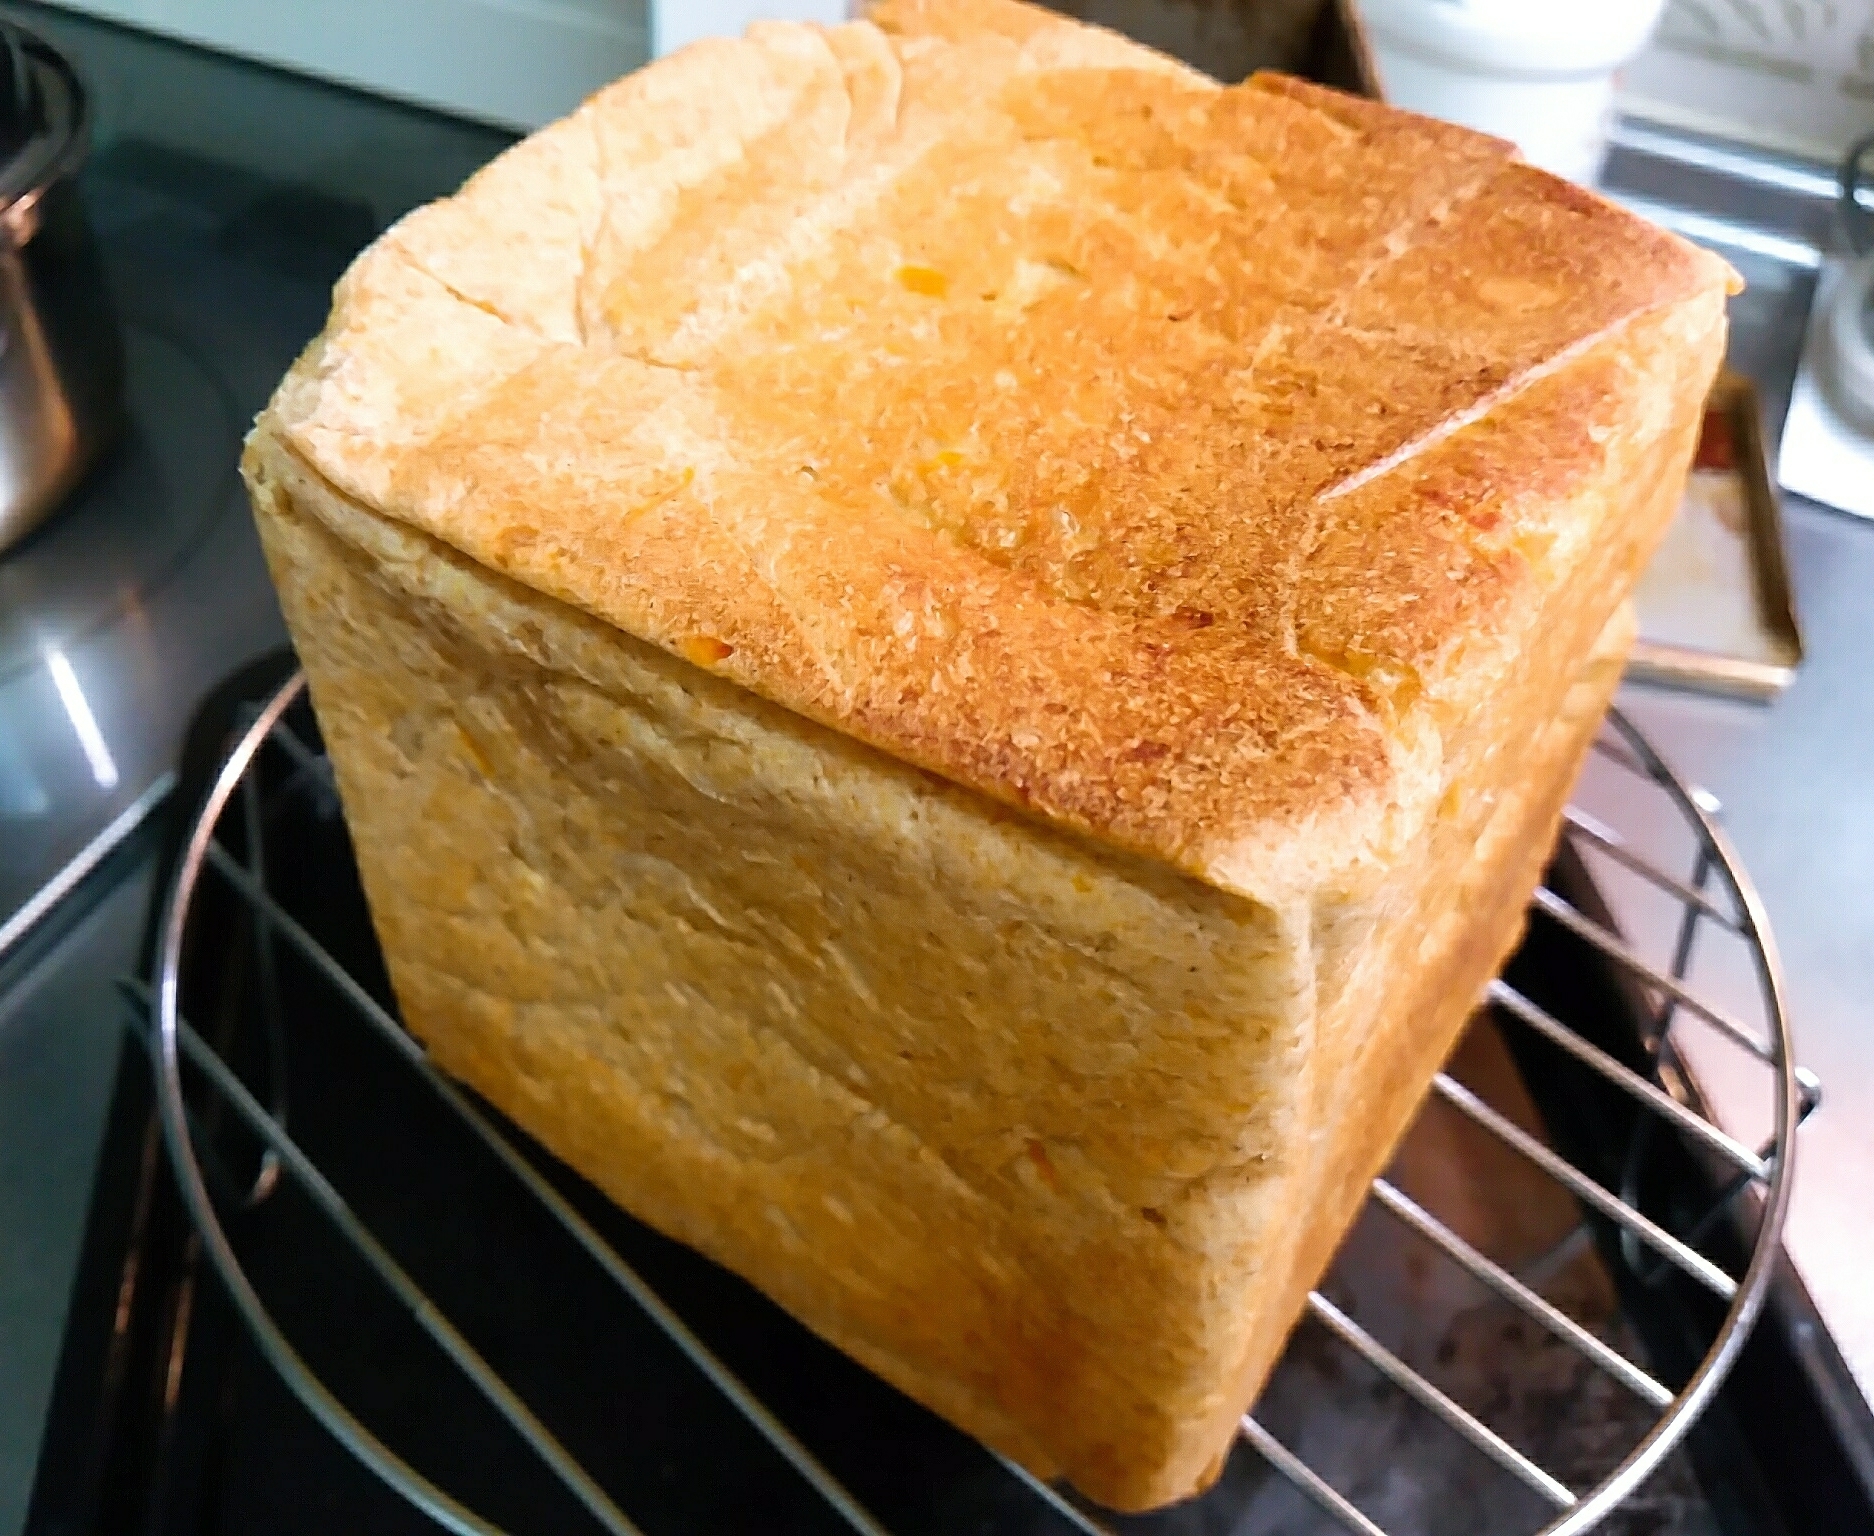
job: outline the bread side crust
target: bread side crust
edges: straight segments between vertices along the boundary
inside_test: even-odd
[[[1338,1229],[1520,922],[1521,894],[1618,665],[1603,657],[1503,783],[1457,818],[1441,852],[1472,845],[1478,858],[1370,931],[1424,925],[1413,986],[1346,993],[1332,1018],[1317,1013],[1323,947],[1308,912],[1272,913],[1139,858],[1072,838],[818,728],[493,574],[341,497],[264,435],[247,460],[268,556],[309,673],[404,1017],[437,1057],[625,1206],[752,1279],[804,1322],[912,1395],[1045,1477],[1062,1473],[1113,1508],[1151,1508],[1206,1484]]]
[[[814,727],[437,550],[424,538],[331,500],[262,449],[249,458],[270,564],[301,644],[403,1016],[438,1058],[640,1216],[745,1274],[811,1326],[938,1411],[1044,1472],[1090,1456],[1073,1437],[1111,1436],[1161,1461],[1192,1414],[1190,1362],[1231,1355],[1240,1323],[1203,1297],[1216,1263],[1256,1231],[1294,1133],[1283,1121],[1309,1018],[1304,926],[1131,856],[1080,843]],[[1222,1166],[1244,1172],[1231,1227],[1184,1219],[1180,1191]],[[1099,1407],[1071,1433],[1071,1404]]]

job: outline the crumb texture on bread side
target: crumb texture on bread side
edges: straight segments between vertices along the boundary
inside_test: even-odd
[[[1727,269],[1686,243],[1515,160],[1501,142],[1268,74],[1228,90],[1125,40],[1019,4],[887,4],[844,28],[757,25],[745,39],[702,43],[620,81],[384,236],[341,283],[329,325],[284,386],[264,426],[333,487],[513,578],[907,762],[1232,890],[1279,904],[1318,889],[1371,889],[1412,841],[1452,781],[1451,737],[1514,668],[1549,597],[1609,535],[1581,496],[1715,356]],[[1542,393],[1568,397],[1542,432],[1501,426],[1511,405]],[[1631,338],[1665,313],[1682,336],[1648,352]]]

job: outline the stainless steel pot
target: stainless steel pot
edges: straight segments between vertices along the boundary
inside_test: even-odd
[[[12,23],[0,22],[0,554],[17,542],[55,510],[122,425],[123,347],[95,246],[73,180],[89,146],[89,108],[82,84],[69,64],[47,43]]]

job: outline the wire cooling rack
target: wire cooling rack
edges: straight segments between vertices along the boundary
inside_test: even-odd
[[[1677,908],[1669,954],[1644,955],[1606,917],[1546,886],[1533,897],[1532,916],[1596,951],[1641,1020],[1638,1058],[1620,1056],[1501,978],[1486,995],[1504,1029],[1546,1042],[1635,1107],[1623,1177],[1599,1180],[1450,1072],[1435,1078],[1432,1097],[1573,1199],[1585,1232],[1613,1235],[1612,1251],[1646,1284],[1677,1275],[1721,1304],[1723,1317],[1702,1360],[1672,1387],[1653,1373],[1616,1329],[1592,1327],[1544,1293],[1540,1268],[1500,1262],[1388,1177],[1374,1181],[1370,1204],[1627,1394],[1634,1434],[1593,1486],[1579,1489],[1384,1341],[1345,1301],[1311,1293],[1307,1312],[1327,1337],[1527,1491],[1547,1513],[1518,1529],[1562,1536],[1588,1531],[1635,1493],[1711,1402],[1765,1301],[1790,1187],[1793,1133],[1820,1091],[1793,1063],[1776,952],[1759,900],[1719,827],[1711,798],[1681,784],[1634,727],[1614,713],[1595,747],[1607,766],[1648,798],[1641,817],[1676,823],[1691,857],[1683,876],[1659,866],[1653,836],[1632,836],[1571,807],[1563,836],[1590,862],[1619,871]],[[262,1355],[329,1434],[446,1530],[485,1536],[500,1531],[376,1436],[308,1366],[272,1315],[229,1237],[223,1217],[265,1201],[284,1180],[295,1184],[478,1393],[604,1530],[622,1536],[640,1528],[392,1255],[395,1235],[373,1232],[290,1132],[277,957],[289,951],[322,979],[335,1027],[361,1027],[381,1038],[575,1241],[628,1307],[638,1307],[850,1530],[883,1536],[886,1528],[683,1318],[599,1232],[519,1147],[509,1127],[438,1071],[390,1012],[273,893],[260,765],[276,753],[270,793],[331,797],[335,791],[298,676],[257,709],[232,744],[183,846],[161,928],[153,992],[138,987],[155,1067],[160,1115],[185,1204],[213,1266]],[[191,1025],[185,1000],[185,951],[247,945],[257,974],[257,1067],[240,1072]],[[1709,1119],[1677,1045],[1684,1031],[1712,1031],[1754,1064],[1769,1090],[1771,1134],[1750,1146]],[[1240,1443],[1301,1492],[1329,1522],[1361,1536],[1389,1536],[1349,1493],[1250,1413],[1241,1422]],[[1679,1138],[1718,1192],[1693,1218],[1677,1222],[1643,1210],[1637,1172],[1662,1130]],[[1756,1018],[1711,1001],[1690,980],[1698,946],[1721,941],[1743,952],[1755,974]],[[1004,1460],[1011,1487],[1073,1531],[1106,1533],[1116,1521]],[[252,1179],[230,1180],[213,1148],[213,1124],[230,1111],[262,1147]],[[210,881],[232,893],[245,924],[198,922]]]

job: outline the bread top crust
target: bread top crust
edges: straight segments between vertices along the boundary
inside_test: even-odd
[[[1684,315],[1669,341],[1694,351],[1722,322],[1723,262],[1519,161],[1502,142],[1270,74],[1228,89],[1114,35],[1004,0],[905,0],[834,30],[775,24],[689,48],[619,81],[380,238],[340,281],[329,322],[262,416],[255,449],[291,452],[342,495],[441,538],[478,561],[904,760],[1259,900],[1350,888],[1390,860],[1443,792],[1441,741],[1511,667],[1539,602],[1618,512],[1592,497],[1624,435],[1656,429],[1682,379],[1628,342],[1641,316]]]

